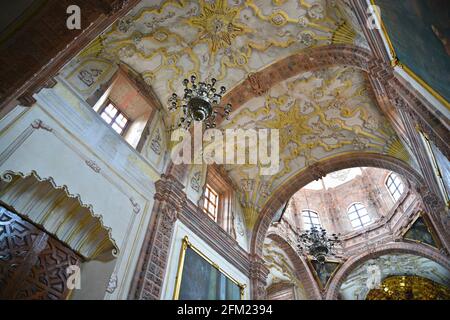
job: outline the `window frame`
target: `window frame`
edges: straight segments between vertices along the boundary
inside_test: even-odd
[[[394,172],[390,172],[387,176],[384,184],[388,191],[391,197],[394,201],[394,203],[395,203],[400,200],[405,191],[406,187],[405,184],[398,174]],[[394,191],[391,191],[391,187],[393,184],[395,188]],[[394,195],[397,191],[399,193],[398,198]],[[397,185],[395,182],[397,181],[401,182]],[[403,190],[400,193],[400,188],[401,186]],[[391,179],[392,183],[388,183]]]
[[[354,231],[362,230],[363,229],[373,223],[373,220],[368,211],[366,206],[363,203],[359,202],[353,202],[347,209],[347,216]],[[362,220],[363,216],[364,218],[366,215],[369,219],[369,221],[365,223]],[[360,225],[356,226],[354,226],[353,221],[358,221]],[[354,219],[351,218],[350,215],[355,213],[357,217]],[[361,215],[360,212],[363,208],[365,212],[365,214]],[[359,205],[363,207],[358,209],[357,205]],[[356,209],[352,212],[351,210],[352,208]]]
[[[125,136],[130,125],[132,121],[118,106],[111,100],[107,99],[100,109],[99,107],[97,112],[102,120],[113,130],[118,134],[123,137]],[[112,119],[109,123],[102,117],[102,115],[106,109],[109,105],[112,105],[117,111],[116,116],[112,117],[111,118],[109,114],[106,115]],[[125,125],[122,129],[121,133],[118,132],[111,126],[115,123],[120,127],[115,121],[119,115],[122,115],[127,121]]]
[[[206,183],[205,186],[203,194],[203,205],[202,209],[204,213],[208,215],[213,221],[217,222],[218,218],[220,196],[219,192],[214,189],[210,184]],[[213,213],[209,211],[210,206],[214,207],[214,211]],[[210,196],[208,195],[212,195],[215,197],[215,201],[212,201]]]
[[[208,165],[206,175],[206,180],[203,186],[202,195],[198,203],[199,207],[201,207],[203,213],[204,204],[205,198],[204,200],[206,185],[209,185],[219,196],[218,200],[217,217],[214,221],[234,239],[237,239],[236,228],[236,219],[234,210],[235,206],[234,202],[235,200],[235,189],[232,181],[216,163],[211,165]]]
[[[301,213],[303,229],[306,230],[310,230],[313,226],[317,228],[318,229],[322,228],[322,224],[320,219],[319,214],[317,211],[309,209],[302,209]],[[318,221],[318,224],[313,223],[311,215],[311,213],[315,214]],[[305,212],[309,213],[308,214],[307,219],[309,220],[307,223],[306,218],[304,215]],[[310,225],[309,229],[308,227],[307,229],[306,225]]]

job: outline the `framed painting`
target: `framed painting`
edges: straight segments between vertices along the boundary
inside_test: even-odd
[[[173,298],[176,300],[243,300],[245,285],[240,283],[228,274],[191,243],[186,235],[182,241],[182,245],[179,259],[179,263],[176,277],[174,294]]]
[[[392,65],[400,67],[446,107],[450,111],[450,84],[449,80],[450,68],[450,26],[448,14],[450,7],[449,0],[371,0],[372,5],[376,5],[380,10],[381,30],[390,48],[392,58]]]

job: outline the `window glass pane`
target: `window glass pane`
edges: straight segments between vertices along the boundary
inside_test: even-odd
[[[205,189],[204,196],[204,211],[214,220],[216,220],[217,214],[217,210],[219,197],[217,193],[208,185],[207,184]]]
[[[312,227],[320,227],[320,221],[317,213],[310,210],[302,210],[302,214],[303,224],[305,229],[308,230]]]
[[[361,216],[363,215],[367,215],[367,211],[365,207],[362,207],[362,208],[358,210],[358,214]]]
[[[115,123],[113,123],[111,127],[118,133],[121,134],[123,130],[121,127],[120,127]]]
[[[350,220],[354,220],[358,218],[358,216],[356,212],[352,212],[354,213],[350,213],[349,216]]]
[[[114,117],[117,114],[118,110],[111,104],[110,104],[105,108],[104,112],[107,113],[110,117]]]
[[[106,113],[102,113],[101,116],[108,124],[111,122],[112,118],[109,117]]]
[[[361,218],[362,223],[365,224],[369,223],[371,221],[369,216],[367,215],[363,216]]]
[[[386,185],[390,193],[396,202],[400,197],[404,190],[404,186],[402,181],[401,178],[394,173],[391,173],[388,178],[386,182]]]
[[[353,228],[357,228],[357,227],[361,226],[361,224],[359,220],[355,220],[351,221],[351,223]]]
[[[115,121],[120,127],[124,128],[127,122],[127,119],[121,114],[119,114]]]
[[[400,197],[400,193],[397,191],[395,191],[392,195],[395,201],[397,201]]]

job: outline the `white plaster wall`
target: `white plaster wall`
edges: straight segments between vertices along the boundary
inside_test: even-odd
[[[167,272],[166,273],[162,290],[162,299],[169,300],[173,299],[173,296],[177,271],[179,262],[179,258],[181,250],[182,240],[185,236],[188,236],[190,242],[227,273],[237,281],[246,285],[244,292],[244,299],[250,299],[249,290],[249,279],[240,271],[221,256],[183,224],[179,221],[175,222],[173,238],[170,249]]]
[[[99,299],[126,299],[143,239],[146,231],[153,205],[154,182],[159,179],[160,174],[152,165],[117,134],[77,95],[62,83],[58,83],[53,89],[44,89],[35,96],[37,103],[30,108],[17,107],[0,121],[0,174],[11,171],[27,175],[34,171],[42,178],[52,178],[57,186],[66,186],[70,194],[79,195],[84,204],[91,205],[95,214],[100,215],[105,226],[111,229],[111,235],[120,250],[114,262],[115,266],[102,269],[102,263],[95,267],[83,268],[90,271],[82,272],[82,282],[88,286],[73,294],[72,298],[83,298],[83,290],[89,290],[89,284],[98,277],[99,272],[108,273],[104,278],[108,279],[112,269],[113,276],[110,284],[114,284],[109,292],[88,297]],[[39,118],[49,129],[33,129],[31,124]],[[96,172],[85,161],[93,161],[100,170]],[[103,289],[109,284],[105,283]]]

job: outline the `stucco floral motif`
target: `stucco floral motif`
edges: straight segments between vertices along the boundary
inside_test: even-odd
[[[210,50],[213,54],[221,48],[225,48],[231,46],[233,39],[246,32],[245,26],[237,22],[237,15],[239,11],[237,9],[228,7],[226,0],[219,0],[214,3],[205,3],[201,8],[201,12],[199,16],[192,17],[188,22],[201,30],[199,37],[200,41],[207,41],[209,45]]]
[[[359,27],[348,22],[344,30],[341,22],[346,20],[347,13],[337,6],[331,5],[325,0],[288,1],[256,0],[237,1],[223,0],[210,1],[200,0],[168,0],[137,8],[126,17],[120,20],[91,44],[84,52],[84,58],[94,57],[107,59],[113,63],[120,61],[127,64],[144,77],[151,75],[151,83],[156,94],[161,101],[165,102],[173,91],[178,90],[181,79],[195,73],[201,79],[214,77],[227,87],[231,88],[252,74],[282,58],[306,48],[327,45],[335,41],[353,44],[355,36],[354,29]]]
[[[223,128],[240,128],[275,129],[279,130],[280,167],[279,173],[266,177],[260,175],[260,165],[226,165],[229,175],[241,186],[243,204],[257,208],[263,207],[268,195],[287,179],[307,167],[323,159],[344,153],[355,152],[369,152],[387,154],[408,162],[408,153],[366,90],[368,83],[363,73],[349,67],[334,67],[301,74],[272,87],[263,97],[254,98],[235,111],[231,119],[223,123]]]

